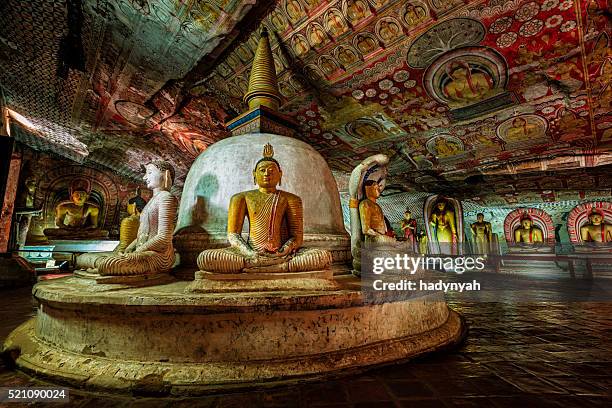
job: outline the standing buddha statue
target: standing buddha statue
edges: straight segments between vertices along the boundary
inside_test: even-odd
[[[476,222],[471,224],[470,228],[472,232],[473,236],[473,240],[475,245],[475,249],[477,254],[487,254],[490,252],[492,239],[492,230],[491,223],[484,220],[484,213],[478,213]]]
[[[263,157],[257,162],[253,171],[254,182],[258,185],[257,189],[237,193],[231,197],[228,214],[227,237],[231,247],[205,250],[199,254],[197,261],[198,266],[201,271],[216,273],[261,273],[317,271],[327,269],[332,261],[331,253],[325,250],[302,247],[303,239],[303,209],[300,197],[276,188],[281,184],[282,172],[280,165],[273,157],[274,153],[272,145],[268,144],[264,147]],[[249,233],[247,241],[242,235],[245,218],[249,224]]]
[[[457,243],[457,235],[455,213],[448,205],[447,199],[439,199],[436,205],[430,216],[429,222],[433,229],[433,237],[437,242],[441,249],[442,253],[455,253],[455,247]]]

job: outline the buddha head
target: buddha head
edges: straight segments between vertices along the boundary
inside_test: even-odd
[[[439,212],[442,212],[446,210],[447,203],[446,199],[441,199],[437,202],[436,207]]]
[[[588,217],[590,224],[595,225],[601,225],[604,219],[604,216],[602,212],[598,209],[592,209],[589,214]]]
[[[524,214],[521,218],[520,220],[521,226],[524,230],[529,230],[532,228],[533,224],[533,220],[528,214]]]
[[[91,185],[89,181],[85,179],[76,179],[70,186],[70,198],[72,202],[76,205],[80,207],[84,206],[88,199],[90,194],[91,189]]]
[[[405,220],[409,221],[411,218],[411,211],[407,209],[404,213],[404,216]]]
[[[484,220],[484,214],[482,213],[478,213],[477,216],[477,222],[482,223]]]
[[[263,157],[257,162],[253,171],[254,182],[260,187],[265,188],[275,188],[276,186],[281,184],[282,172],[280,165],[273,157],[274,153],[273,147],[271,144],[267,144],[264,146]]]
[[[25,186],[29,194],[33,195],[35,193],[37,185],[36,180],[34,177],[28,177],[25,182]]]
[[[449,77],[455,80],[465,79],[469,77],[470,73],[470,69],[467,63],[460,61],[455,61],[447,66],[447,73]]]
[[[377,181],[373,180],[367,180],[364,184],[365,193],[367,198],[372,200],[376,200],[381,195],[380,188],[380,187]]]
[[[143,178],[148,188],[154,190],[159,189],[168,191],[172,186],[175,175],[174,167],[169,163],[165,161],[153,161],[144,166],[145,168],[145,174]]]

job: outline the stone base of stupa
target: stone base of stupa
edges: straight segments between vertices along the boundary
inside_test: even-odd
[[[168,395],[192,395],[319,379],[404,360],[459,343],[465,334],[465,326],[461,317],[447,307],[442,293],[435,293],[416,299],[365,301],[359,281],[348,275],[336,279],[338,290],[318,291],[287,291],[239,293],[186,293],[189,282],[180,281],[152,287],[126,288],[118,284],[116,289],[100,292],[100,286],[85,279],[69,277],[36,284],[33,294],[39,302],[38,315],[17,328],[4,343],[4,355],[13,359],[19,369],[49,381],[87,389],[134,393],[147,392]]]
[[[187,292],[211,293],[234,292],[291,291],[300,290],[316,291],[325,290],[335,290],[340,287],[333,278],[333,272],[331,269],[323,270],[303,272],[271,273],[215,273],[204,271],[196,271],[195,278],[186,288]]]

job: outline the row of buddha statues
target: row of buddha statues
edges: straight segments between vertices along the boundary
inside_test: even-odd
[[[255,189],[237,193],[231,197],[228,210],[227,235],[228,247],[203,250],[197,258],[199,270],[215,274],[291,273],[327,270],[332,262],[332,254],[324,249],[304,247],[304,211],[301,197],[279,189],[283,174],[280,163],[275,159],[273,147],[268,143],[264,148],[263,157],[257,161],[252,172]],[[163,160],[146,164],[144,179],[146,186],[154,193],[148,203],[138,194],[128,201],[128,216],[121,223],[119,244],[113,252],[86,253],[77,257],[77,269],[100,275],[138,275],[169,272],[175,264],[176,257],[173,245],[173,235],[177,213],[177,200],[170,192],[175,176],[173,167]],[[434,201],[427,217],[426,233],[420,230],[410,210],[406,209],[399,226],[401,234],[396,235],[378,201],[384,186],[384,179],[365,179],[378,164],[370,163],[360,170],[362,198],[351,201],[350,206],[358,215],[359,233],[363,242],[395,247],[414,253],[430,253],[432,240],[444,251],[436,253],[452,253],[462,239],[461,214],[450,199],[439,197]],[[72,236],[107,236],[108,232],[101,230],[98,224],[99,207],[88,201],[88,186],[74,183],[70,190],[71,201],[59,203],[56,209],[56,229],[45,229],[45,234],[55,237]],[[580,233],[583,242],[612,243],[612,224],[606,223],[602,210],[593,207],[588,216],[588,222],[581,226]],[[469,227],[473,253],[486,254],[493,252],[494,238],[491,223],[485,220],[484,214],[480,213]],[[513,232],[514,244],[531,245],[544,243],[546,239],[544,232],[526,211],[520,218],[520,223]],[[248,226],[248,236],[243,235],[244,226]]]
[[[281,166],[274,157],[273,147],[269,144],[264,147],[264,156],[256,164],[252,173],[257,189],[237,193],[231,198],[228,213],[227,238],[230,247],[203,250],[196,261],[200,270],[218,274],[246,274],[314,271],[328,269],[332,261],[331,252],[321,249],[303,247],[303,209],[300,197],[277,188],[282,178]],[[153,196],[140,211],[138,231],[130,244],[126,245],[129,233],[133,233],[133,223],[127,220],[138,218],[139,202],[131,202],[132,214],[122,222],[122,237],[120,245],[112,252],[86,253],[77,257],[76,267],[90,274],[106,276],[156,274],[168,272],[176,262],[172,241],[178,201],[169,192],[175,174],[171,165],[161,161],[147,164],[144,179],[148,188],[153,191]],[[248,238],[242,235],[245,220],[248,224]]]

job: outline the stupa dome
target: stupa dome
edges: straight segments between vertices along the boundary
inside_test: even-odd
[[[304,238],[306,246],[325,247],[333,251],[335,260],[346,260],[349,249],[349,237],[344,226],[338,188],[326,161],[313,147],[295,138],[267,133],[249,133],[242,135],[230,137],[212,145],[195,160],[186,178],[179,211],[175,241],[183,263],[192,264],[198,253],[207,248],[222,246],[226,241],[227,218],[230,199],[234,194],[258,188],[253,179],[253,170],[257,161],[261,158],[264,145],[270,143],[274,149],[274,158],[279,162],[283,175],[279,188],[302,197],[304,212]]]

